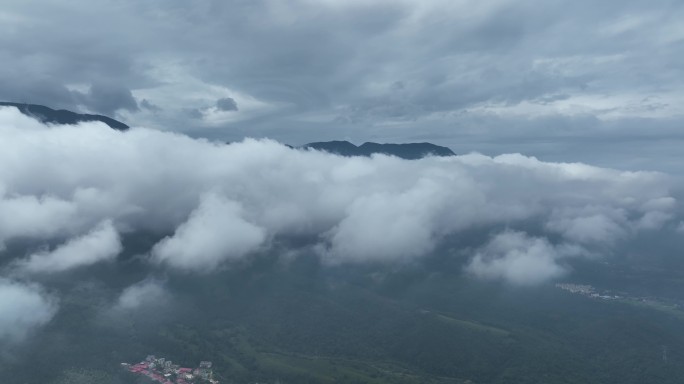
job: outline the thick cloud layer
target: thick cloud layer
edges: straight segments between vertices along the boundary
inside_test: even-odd
[[[490,157],[477,154],[410,161],[385,156],[347,158],[314,151],[296,150],[269,140],[248,140],[228,145],[139,127],[123,133],[94,122],[72,126],[46,127],[10,108],[0,109],[0,165],[0,188],[0,240],[29,239],[40,242],[71,238],[51,251],[34,254],[14,263],[32,272],[60,271],[114,258],[120,252],[118,233],[146,230],[167,234],[146,256],[151,265],[191,272],[209,272],[237,261],[248,259],[280,237],[296,236],[311,239],[324,263],[405,263],[428,255],[442,242],[473,228],[491,233],[490,243],[477,246],[467,270],[477,276],[502,279],[519,284],[535,284],[563,274],[562,258],[605,252],[639,231],[674,230],[681,220],[676,213],[677,203],[670,191],[672,181],[666,175],[650,172],[624,172],[576,163],[549,163],[517,154]]]
[[[54,300],[42,292],[37,286],[24,284],[1,278],[0,279],[0,348],[4,342],[14,342],[19,341],[25,337],[27,333],[34,328],[45,324],[54,316],[57,306]]]

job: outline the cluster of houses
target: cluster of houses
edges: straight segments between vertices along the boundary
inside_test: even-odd
[[[593,286],[589,285],[575,284],[563,283],[561,284],[556,284],[556,287],[564,290],[574,294],[579,294],[588,297],[596,299],[611,300],[615,300],[623,298],[617,295],[611,295],[604,293],[598,293]]]
[[[209,361],[201,361],[198,368],[188,368],[182,367],[164,358],[158,358],[153,355],[149,355],[145,360],[139,363],[135,364],[122,363],[121,365],[130,372],[146,376],[152,380],[164,384],[192,384],[205,382],[212,384],[218,384],[219,382],[213,378],[212,363]]]

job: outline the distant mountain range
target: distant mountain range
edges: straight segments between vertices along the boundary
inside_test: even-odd
[[[57,124],[76,124],[81,122],[94,121],[99,121],[105,123],[110,127],[117,130],[127,130],[129,126],[121,122],[106,116],[93,114],[81,114],[66,110],[56,110],[42,105],[10,102],[0,102],[0,106],[11,106],[15,107],[24,114],[35,118],[44,123]]]
[[[381,154],[390,155],[410,160],[422,158],[429,155],[436,156],[454,156],[455,154],[451,149],[426,142],[418,143],[394,144],[382,144],[371,142],[367,142],[357,146],[347,141],[330,141],[326,142],[317,142],[306,144],[301,148],[309,148],[328,152],[344,156],[370,156],[374,154]]]
[[[370,142],[357,146],[347,141],[328,141],[326,142],[315,142],[303,145],[299,148],[320,150],[344,156],[370,156],[374,154],[381,154],[390,155],[409,160],[418,159],[428,156],[454,156],[455,154],[451,149],[426,142],[418,143],[392,144],[382,144]],[[0,106],[11,106],[15,107],[24,114],[35,118],[44,123],[57,124],[76,124],[80,122],[95,121],[100,121],[117,130],[127,130],[129,126],[121,122],[106,116],[93,114],[81,114],[66,110],[56,110],[43,105],[9,102],[0,102]]]

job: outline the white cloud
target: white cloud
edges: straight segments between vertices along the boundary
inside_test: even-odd
[[[0,193],[0,248],[5,239],[22,236],[41,237],[50,237],[58,234],[62,229],[59,223],[68,222],[74,219],[76,209],[74,205],[70,202],[49,196],[17,196],[7,197]]]
[[[164,239],[156,244],[152,252],[155,261],[175,267],[189,270],[202,271],[210,271],[226,260],[233,260],[241,258],[246,254],[258,248],[265,239],[265,233],[263,229],[242,219],[241,205],[212,193],[202,196],[199,207],[191,213],[187,221],[178,227],[173,236]]]
[[[44,293],[38,286],[25,284],[1,278],[0,279],[0,347],[3,341],[9,341],[14,342],[19,341],[25,337],[28,332],[35,328],[47,324],[57,311],[57,305],[54,299]]]
[[[582,243],[610,243],[627,235],[628,231],[623,225],[629,221],[624,216],[625,212],[619,210],[615,211],[606,211],[600,208],[595,210],[583,208],[584,209],[572,209],[561,211],[556,211],[547,223],[547,227],[550,231],[562,234],[565,238]]]
[[[426,254],[432,250],[439,235],[456,223],[445,223],[448,227],[440,227],[440,217],[450,204],[449,192],[441,185],[432,180],[422,179],[404,191],[386,191],[357,197],[348,207],[346,215],[330,233],[331,248],[327,254],[331,262],[348,261],[360,262],[405,260]]]
[[[489,279],[500,279],[516,285],[535,285],[550,279],[561,276],[568,271],[557,261],[564,255],[562,251],[552,245],[545,239],[527,236],[524,232],[507,231],[496,235],[481,250],[477,252],[466,267],[466,271],[478,277]]]
[[[46,251],[32,254],[28,259],[18,262],[17,266],[20,270],[31,273],[47,273],[60,272],[97,263],[103,261],[111,261],[121,252],[122,246],[118,232],[110,220],[106,220],[84,235],[73,238],[51,251]]]
[[[144,306],[156,307],[158,305],[165,303],[168,299],[168,295],[164,287],[163,282],[152,279],[147,279],[128,287],[123,291],[119,297],[115,306],[115,310],[134,310]]]

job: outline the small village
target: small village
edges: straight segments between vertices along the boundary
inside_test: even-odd
[[[584,296],[592,299],[618,301],[625,303],[644,305],[653,308],[663,310],[672,310],[681,311],[684,306],[684,300],[679,299],[665,298],[653,296],[636,296],[630,295],[624,292],[616,292],[608,290],[600,290],[590,285],[584,284],[561,283],[554,285],[558,288],[573,294]]]
[[[585,284],[560,283],[555,285],[556,287],[574,294],[577,294],[596,299],[611,300],[617,300],[622,298],[621,296],[613,294],[606,292],[598,292],[593,286]]]
[[[145,360],[137,364],[121,363],[123,368],[132,373],[142,375],[147,377],[153,381],[165,384],[197,384],[201,383],[220,384],[213,376],[212,362],[208,361],[201,361],[198,368],[190,368],[182,367],[164,358],[158,358],[153,355],[148,355]]]

